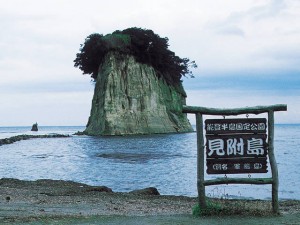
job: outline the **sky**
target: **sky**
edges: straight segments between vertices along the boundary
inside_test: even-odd
[[[94,86],[89,75],[83,75],[79,69],[74,67],[74,59],[86,37],[92,33],[109,34],[116,30],[121,30],[131,27],[150,29],[161,36],[169,38],[170,49],[180,57],[186,57],[197,62],[198,68],[193,71],[195,78],[183,78],[183,84],[188,96],[186,105],[220,108],[231,108],[262,105],[288,104],[288,112],[276,112],[275,123],[300,123],[300,0],[292,0],[153,0],[149,1],[127,0],[112,0],[108,1],[98,0],[0,0],[0,126],[30,126],[36,122],[43,126],[86,125],[90,112]],[[192,123],[194,118],[191,114],[189,117]]]

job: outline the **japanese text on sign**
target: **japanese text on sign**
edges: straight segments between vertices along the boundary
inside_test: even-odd
[[[228,119],[224,120],[220,119],[210,120],[206,120],[205,127],[207,135],[208,134],[212,134],[233,133],[265,133],[267,128],[266,123],[266,119],[262,118],[257,118],[259,119]]]
[[[245,157],[266,156],[266,150],[265,152],[266,144],[266,135],[262,134],[257,135],[242,135],[221,136],[207,136],[207,157],[224,158],[239,156]]]
[[[255,119],[235,119],[205,120],[206,137],[206,145],[207,171],[212,174],[237,173],[263,173],[267,172],[267,145],[266,141],[267,137],[266,132],[266,119],[262,118],[257,118]]]

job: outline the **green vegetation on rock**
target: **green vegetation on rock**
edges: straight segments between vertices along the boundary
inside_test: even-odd
[[[92,78],[96,80],[98,73],[99,66],[104,62],[105,57],[108,52],[114,51],[134,56],[137,62],[152,66],[156,71],[157,77],[163,77],[168,84],[177,87],[180,83],[182,76],[193,76],[192,71],[189,69],[198,67],[195,62],[191,61],[187,58],[181,58],[175,55],[176,54],[168,49],[168,38],[162,38],[151,30],[138,28],[134,27],[135,28],[129,28],[122,31],[117,30],[111,34],[104,35],[96,33],[89,35],[85,40],[84,44],[81,44],[80,52],[76,54],[76,58],[74,61],[74,66],[82,70],[84,74],[90,74]]]

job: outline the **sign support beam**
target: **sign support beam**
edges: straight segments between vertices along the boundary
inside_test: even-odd
[[[203,117],[201,113],[196,113],[196,120],[197,140],[197,185],[199,200],[199,205],[201,209],[206,208],[205,190],[204,181],[204,143],[203,124]]]
[[[271,111],[271,109],[268,113],[268,152],[270,163],[273,181],[272,186],[272,204],[273,212],[277,214],[279,214],[279,210],[278,193],[278,188],[279,184],[278,177],[278,172],[277,165],[274,153],[274,111]]]
[[[216,178],[218,179],[208,180],[204,181],[204,185],[206,186],[224,184],[254,184],[258,185],[273,184],[273,179],[271,178]]]

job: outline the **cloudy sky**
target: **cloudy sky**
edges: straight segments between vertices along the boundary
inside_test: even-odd
[[[181,57],[187,57],[197,62],[199,68],[194,71],[195,79],[184,79],[184,86],[188,94],[187,105],[227,108],[288,103],[288,112],[277,112],[275,118],[277,123],[300,123],[300,0],[294,0],[168,0],[153,0],[149,1],[135,0],[112,0],[108,1],[98,0],[25,0],[0,0],[0,126],[29,126],[36,121],[41,125],[85,125],[88,119],[94,87],[88,75],[82,75],[81,71],[73,66],[73,62],[80,45],[89,34],[94,33],[106,34],[131,27],[138,27],[151,29],[162,37],[168,37],[171,50]]]

